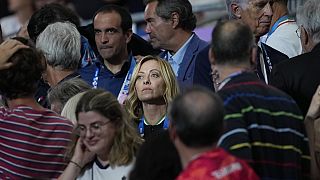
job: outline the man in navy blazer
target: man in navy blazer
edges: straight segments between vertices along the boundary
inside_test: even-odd
[[[164,50],[159,56],[167,60],[171,65],[176,75],[180,88],[182,91],[188,87],[195,85],[201,85],[213,90],[213,85],[210,73],[211,72],[208,54],[209,47],[208,43],[200,39],[193,31],[196,26],[196,18],[192,11],[192,6],[188,0],[146,0],[145,19],[147,24],[146,29],[146,33],[149,34],[151,45],[155,48]]]
[[[297,19],[297,23],[299,27],[296,32],[302,44],[303,54],[292,58],[277,65],[275,67],[272,71],[270,84],[282,90],[291,96],[297,103],[302,111],[303,115],[306,115],[313,96],[317,88],[320,83],[320,77],[319,73],[320,67],[320,31],[319,33],[320,25],[320,12],[313,9],[320,8],[320,5],[317,0],[309,0],[305,2],[304,6],[299,9],[298,10],[296,15]]]

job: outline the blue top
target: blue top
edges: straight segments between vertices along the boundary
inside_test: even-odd
[[[85,80],[89,85],[93,86],[93,80],[96,72],[98,75],[97,88],[105,89],[105,90],[109,91],[114,95],[117,97],[123,84],[123,83],[128,72],[129,71],[132,60],[136,61],[135,60],[133,56],[128,57],[130,60],[125,62],[121,69],[118,73],[114,74],[100,61],[88,66],[83,68],[79,70],[79,72],[83,80]]]

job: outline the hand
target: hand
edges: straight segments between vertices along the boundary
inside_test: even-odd
[[[16,40],[11,40],[13,39],[5,41],[1,44],[0,45],[0,70],[6,69],[10,68],[13,64],[12,62],[7,62],[10,57],[16,52],[20,49],[23,48],[28,48],[28,46],[24,45],[20,42]]]
[[[82,167],[86,166],[85,165],[93,160],[95,153],[89,151],[84,144],[82,139],[80,138],[79,138],[76,145],[73,157],[72,157],[71,161],[75,162],[81,166]]]
[[[310,105],[306,116],[311,119],[314,120],[318,118],[319,118],[320,114],[320,85],[319,85],[315,93],[314,94]]]

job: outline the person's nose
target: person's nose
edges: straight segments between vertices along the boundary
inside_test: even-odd
[[[147,23],[145,28],[145,32],[148,34],[152,33],[151,32],[150,23]]]
[[[94,134],[90,128],[87,128],[85,134],[85,138],[90,139],[94,136]]]
[[[110,41],[109,40],[107,33],[102,33],[101,36],[101,43],[105,43],[104,44]]]
[[[151,84],[149,76],[148,76],[143,80],[143,84],[147,85]]]

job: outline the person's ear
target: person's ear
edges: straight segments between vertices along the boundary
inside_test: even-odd
[[[171,141],[174,142],[176,138],[177,134],[176,136],[176,130],[175,126],[171,123],[170,122],[168,130]]]
[[[208,53],[209,57],[209,59],[211,66],[214,65],[216,65],[215,55],[212,49],[213,48],[210,48]]]
[[[241,17],[241,9],[240,5],[236,3],[232,3],[230,6],[231,13],[236,17],[238,18],[236,19],[240,19]]]
[[[255,69],[257,64],[257,56],[258,50],[257,46],[253,46],[250,51],[251,51],[250,54],[250,64],[252,69]]]
[[[173,28],[177,28],[179,24],[179,14],[175,12],[174,11],[171,15],[172,26]]]
[[[126,34],[125,32],[126,42],[127,44],[131,41],[132,35],[133,34],[132,29],[128,29],[130,30],[127,30]]]
[[[300,26],[300,38],[301,44],[303,48],[304,53],[307,52],[311,51],[312,48],[309,47],[313,47],[312,43],[312,39],[309,36],[309,34],[306,29],[302,26]]]

